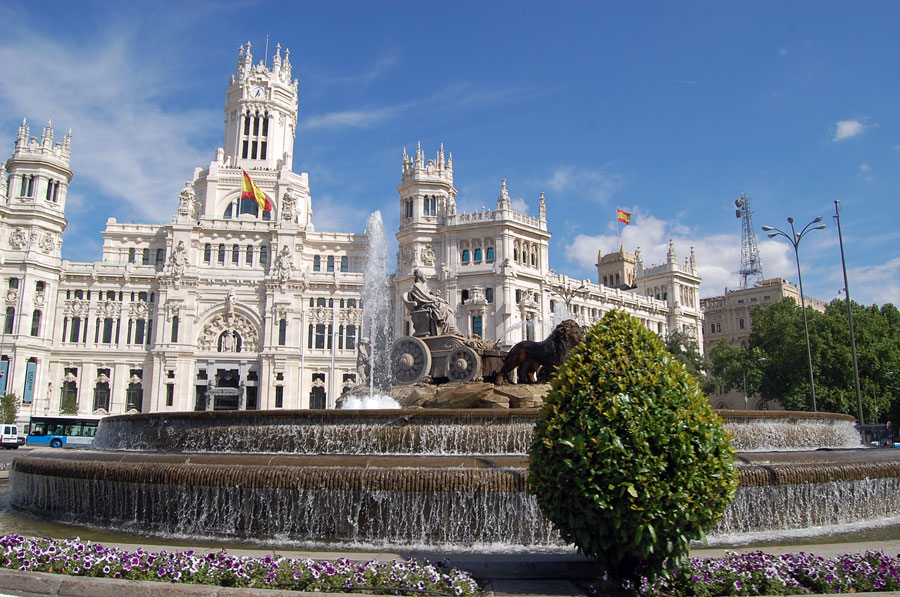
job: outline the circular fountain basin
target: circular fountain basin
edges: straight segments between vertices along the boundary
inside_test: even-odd
[[[562,547],[562,543],[527,490],[527,450],[538,414],[534,411],[308,411],[147,414],[110,417],[102,421],[95,443],[99,450],[45,452],[15,460],[11,475],[11,500],[14,507],[54,521],[86,523],[128,531],[193,536],[256,538],[302,543],[446,548],[490,545],[492,549]],[[740,486],[716,533],[729,534],[846,523],[895,515],[900,509],[900,457],[890,450],[847,449],[834,451],[743,452],[739,454]],[[853,424],[846,417],[782,413],[779,418],[830,427]]]

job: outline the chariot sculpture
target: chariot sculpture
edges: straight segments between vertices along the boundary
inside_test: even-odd
[[[414,330],[412,336],[404,336],[394,342],[391,351],[391,367],[394,385],[409,385],[424,381],[445,380],[452,383],[462,383],[493,378],[502,366],[503,355],[493,344],[476,336],[464,337],[454,324],[454,314],[447,301],[429,290],[423,274],[417,269],[414,274],[415,281],[412,288],[401,297],[410,314]]]

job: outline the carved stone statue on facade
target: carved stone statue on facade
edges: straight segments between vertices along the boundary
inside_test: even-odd
[[[424,274],[417,268],[414,273],[414,283],[411,289],[403,295],[403,299],[413,319],[413,324],[416,329],[416,335],[461,335],[454,322],[455,316],[447,301],[430,290],[427,285]],[[419,329],[423,324],[427,326],[427,330]]]
[[[289,221],[295,221],[297,201],[293,194],[290,191],[286,191],[282,197],[281,208],[281,214],[282,220]]]
[[[291,251],[289,245],[283,245],[279,255],[275,270],[275,273],[278,278],[283,281],[287,281],[291,276],[293,269],[293,263]]]
[[[187,262],[187,255],[183,240],[179,242],[175,249],[170,256],[166,268],[166,273],[180,278],[184,273]]]
[[[178,211],[178,216],[183,216],[190,217],[194,215],[195,205],[195,193],[190,182],[186,182],[185,186],[180,193],[180,199]]]

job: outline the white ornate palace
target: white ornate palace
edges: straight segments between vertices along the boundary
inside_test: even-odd
[[[316,232],[307,175],[292,171],[293,144],[298,114],[298,81],[292,78],[289,52],[277,50],[271,64],[253,63],[248,42],[226,91],[224,145],[181,191],[178,211],[169,223],[157,225],[106,222],[101,260],[89,263],[63,261],[61,255],[67,189],[74,174],[69,168],[71,133],[57,143],[49,123],[38,141],[22,122],[12,156],[0,170],[0,283],[5,291],[0,389],[21,397],[20,421],[32,414],[56,414],[64,404],[82,414],[197,410],[331,408],[344,388],[356,382],[357,341],[363,336],[361,292],[367,239],[363,234]],[[443,146],[432,161],[418,148],[411,158],[404,150],[399,189],[401,214],[395,296],[410,289],[414,268],[422,269],[433,289],[454,308],[459,329],[509,346],[524,338],[543,338],[565,313],[587,325],[612,308],[625,308],[661,336],[678,328],[703,340],[694,255],[679,265],[671,246],[666,264],[644,268],[639,251],[598,256],[598,284],[570,278],[548,269],[547,204],[541,194],[537,218],[513,211],[504,180],[495,211],[457,213],[451,155],[445,158]],[[253,200],[240,200],[243,168],[275,204],[271,212],[261,212]],[[410,329],[402,301],[395,301],[395,337]]]

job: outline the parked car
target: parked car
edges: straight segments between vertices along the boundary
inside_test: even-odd
[[[20,440],[20,437],[18,433],[18,429],[16,425],[10,425],[4,424],[0,430],[0,445],[5,449],[16,449],[25,442]]]

